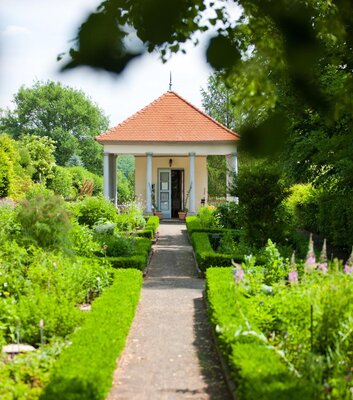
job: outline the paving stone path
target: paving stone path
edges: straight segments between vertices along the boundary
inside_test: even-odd
[[[124,351],[114,375],[114,382],[108,400],[133,400],[196,399],[229,400],[230,396],[222,374],[217,356],[214,350],[206,313],[202,300],[203,280],[197,278],[191,247],[188,241],[185,225],[176,223],[162,223],[159,228],[160,238],[155,248],[148,275],[144,282],[139,306]]]

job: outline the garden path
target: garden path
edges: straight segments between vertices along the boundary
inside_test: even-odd
[[[222,374],[217,356],[214,350],[202,297],[204,281],[197,277],[191,246],[188,241],[185,225],[176,223],[162,223],[159,228],[160,238],[154,248],[154,252],[147,277],[144,282],[139,307],[129,335],[125,349],[114,374],[114,382],[108,400],[132,400],[197,399],[228,400],[230,396]]]

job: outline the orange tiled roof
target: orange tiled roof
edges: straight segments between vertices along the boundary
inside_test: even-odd
[[[97,136],[96,140],[101,143],[116,141],[121,142],[188,142],[231,141],[235,141],[239,140],[239,136],[194,106],[174,92],[169,91],[115,127]]]

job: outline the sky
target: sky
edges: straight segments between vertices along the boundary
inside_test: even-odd
[[[12,98],[22,84],[29,88],[37,80],[45,81],[50,80],[59,81],[63,84],[83,91],[98,105],[109,118],[111,126],[115,126],[160,96],[168,90],[170,70],[172,72],[173,90],[196,106],[202,109],[200,87],[206,88],[208,76],[212,71],[204,56],[207,38],[201,38],[201,45],[195,47],[191,44],[187,46],[187,55],[176,54],[164,65],[156,54],[146,55],[130,63],[125,71],[119,76],[93,70],[83,66],[67,72],[62,72],[56,59],[58,54],[68,51],[80,25],[88,14],[100,4],[101,0],[0,0],[0,109],[13,108]]]

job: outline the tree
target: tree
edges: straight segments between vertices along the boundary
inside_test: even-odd
[[[234,131],[240,126],[236,118],[236,109],[232,103],[231,99],[234,94],[234,90],[230,87],[227,87],[220,73],[214,73],[209,76],[207,87],[206,89],[201,88],[202,106],[206,113],[225,126]]]
[[[54,155],[55,147],[53,140],[45,136],[41,137],[34,135],[27,134],[20,137],[20,146],[24,147],[28,153],[29,159],[29,164],[32,169],[32,179],[36,182],[41,183],[45,183],[47,179],[53,177],[53,171],[55,164],[55,159]]]
[[[117,181],[118,199],[120,203],[124,203],[130,201],[134,199],[135,191],[135,174],[134,157],[129,155],[123,155],[118,157],[117,162]]]
[[[0,119],[0,131],[6,131],[15,138],[19,138],[23,134],[37,135],[41,137],[46,136],[55,141],[55,158],[58,165],[65,166],[74,158],[79,156],[86,168],[92,172],[102,174],[102,151],[101,146],[93,140],[96,135],[107,129],[108,121],[99,108],[82,92],[51,81],[45,82],[36,81],[30,89],[22,86],[14,97],[15,109],[6,111]]]

